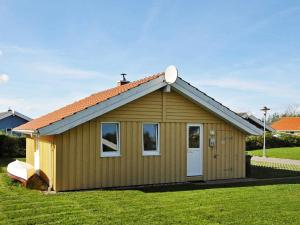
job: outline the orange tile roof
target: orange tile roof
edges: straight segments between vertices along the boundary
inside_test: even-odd
[[[17,130],[36,130],[43,127],[47,126],[53,123],[63,119],[87,108],[95,105],[108,99],[118,95],[129,90],[163,75],[165,73],[160,73],[145,78],[143,79],[132,82],[96,93],[90,96],[63,107],[50,113],[33,120],[14,129]]]
[[[275,122],[271,125],[275,130],[282,131],[300,131],[300,117],[284,117]]]

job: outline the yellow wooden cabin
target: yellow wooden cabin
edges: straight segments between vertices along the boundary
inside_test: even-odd
[[[49,185],[55,191],[61,191],[126,186],[169,183],[190,181],[241,178],[245,178],[245,141],[246,135],[259,135],[262,131],[229,109],[189,84],[180,77],[169,83],[163,72],[134,82],[122,81],[117,87],[97,93],[32,121],[14,129],[27,134],[26,145],[26,162],[34,166],[35,170]]]

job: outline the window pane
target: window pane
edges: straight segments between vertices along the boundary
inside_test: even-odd
[[[143,133],[144,147],[144,151],[156,151],[157,149],[157,141],[158,129],[158,125],[156,124],[144,124],[143,129]]]
[[[102,125],[102,146],[103,152],[109,152],[114,151],[112,152],[118,151],[118,130],[119,128],[117,123],[105,123],[103,124]]]
[[[198,126],[190,126],[189,129],[189,148],[200,148],[200,127]]]

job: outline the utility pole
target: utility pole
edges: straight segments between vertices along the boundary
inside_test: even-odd
[[[264,107],[260,110],[263,111],[264,115],[264,133],[263,148],[263,157],[266,157],[266,126],[267,112],[271,109],[269,108],[265,106],[266,107]]]

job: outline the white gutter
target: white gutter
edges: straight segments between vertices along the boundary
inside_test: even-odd
[[[34,130],[24,130],[12,129],[13,132],[21,133],[26,134],[33,135],[38,134],[38,131]]]

